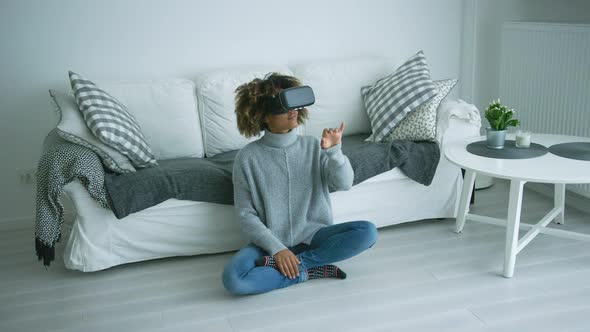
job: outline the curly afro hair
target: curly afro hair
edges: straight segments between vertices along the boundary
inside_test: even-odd
[[[264,121],[266,116],[270,113],[272,105],[272,97],[276,95],[281,91],[287,88],[301,86],[301,82],[296,77],[274,73],[268,73],[263,79],[257,78],[248,83],[242,84],[235,90],[236,94],[235,101],[236,106],[235,111],[237,118],[237,124],[239,132],[247,138],[256,136],[267,127]],[[300,125],[304,123],[308,116],[308,110],[305,108],[298,111],[298,122]]]

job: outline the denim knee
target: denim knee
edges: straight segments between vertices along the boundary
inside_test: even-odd
[[[224,269],[222,275],[222,282],[225,289],[229,292],[235,295],[242,295],[249,294],[248,288],[246,284],[243,280],[233,268],[229,263]]]
[[[377,229],[375,225],[371,222],[367,221],[358,221],[357,224],[358,229],[364,234],[363,241],[367,246],[365,247],[370,248],[376,243],[378,235]]]

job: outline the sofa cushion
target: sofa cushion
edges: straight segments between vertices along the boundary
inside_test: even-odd
[[[151,147],[156,159],[161,160],[188,157],[203,157],[204,153],[201,128],[196,106],[195,86],[192,81],[185,79],[163,79],[159,80],[112,82],[105,82],[100,85],[127,106],[129,112],[133,114],[140,125],[143,133]]]
[[[127,111],[127,107],[114,97],[91,81],[71,71],[70,70],[69,75],[72,90],[79,109],[82,113],[86,124],[94,135],[101,141],[110,147],[127,156],[135,167],[148,167],[157,165],[157,162],[148,143],[145,139],[140,126],[133,115]]]
[[[373,84],[377,80],[393,70],[397,62],[393,58],[373,57],[361,58],[317,61],[309,63],[303,63],[291,66],[294,75],[301,80],[303,84],[309,85],[313,88],[316,98],[315,104],[309,107],[309,118],[305,126],[305,134],[320,137],[324,128],[338,127],[343,120],[346,124],[345,136],[372,132],[368,116],[365,110],[360,90],[362,86]]]
[[[377,142],[381,141],[386,136],[403,120],[405,116],[436,95],[436,89],[430,77],[429,69],[426,63],[426,59],[423,52],[419,51],[418,53],[411,57],[392,73],[381,79],[372,85],[364,87],[361,90],[366,110],[371,122],[372,134],[367,140]]]
[[[205,152],[206,156],[210,157],[223,152],[240,149],[248,143],[259,138],[259,136],[248,139],[240,134],[237,127],[237,118],[235,112],[235,91],[237,87],[256,78],[263,78],[268,72],[278,72],[287,75],[293,75],[288,68],[279,66],[275,67],[259,67],[241,68],[216,71],[205,73],[197,79],[197,96],[200,114],[203,125]],[[297,131],[301,132],[299,126]]]
[[[92,150],[99,156],[106,168],[114,172],[119,173],[135,172],[135,169],[126,156],[108,146],[96,138],[92,133],[86,124],[72,94],[67,94],[59,91],[49,90],[50,95],[58,113],[59,118],[59,122],[56,128],[56,133],[65,140],[83,146]]]

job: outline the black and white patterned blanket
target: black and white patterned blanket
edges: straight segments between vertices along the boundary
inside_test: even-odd
[[[55,244],[60,241],[64,210],[61,198],[64,186],[74,180],[78,179],[88,191],[91,197],[97,201],[103,208],[109,208],[104,185],[104,171],[102,163],[98,156],[91,150],[79,145],[67,142],[59,137],[53,129],[46,137],[43,146],[43,150],[37,170],[35,244],[36,253],[39,260],[43,259],[43,265],[48,266],[55,256]]]

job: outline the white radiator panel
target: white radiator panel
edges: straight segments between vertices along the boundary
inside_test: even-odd
[[[502,29],[500,87],[499,88],[501,101],[516,111],[516,116],[521,122],[521,127],[537,133],[563,134],[590,137],[590,25],[514,22],[505,22]],[[568,189],[590,198],[590,185],[568,185]]]

